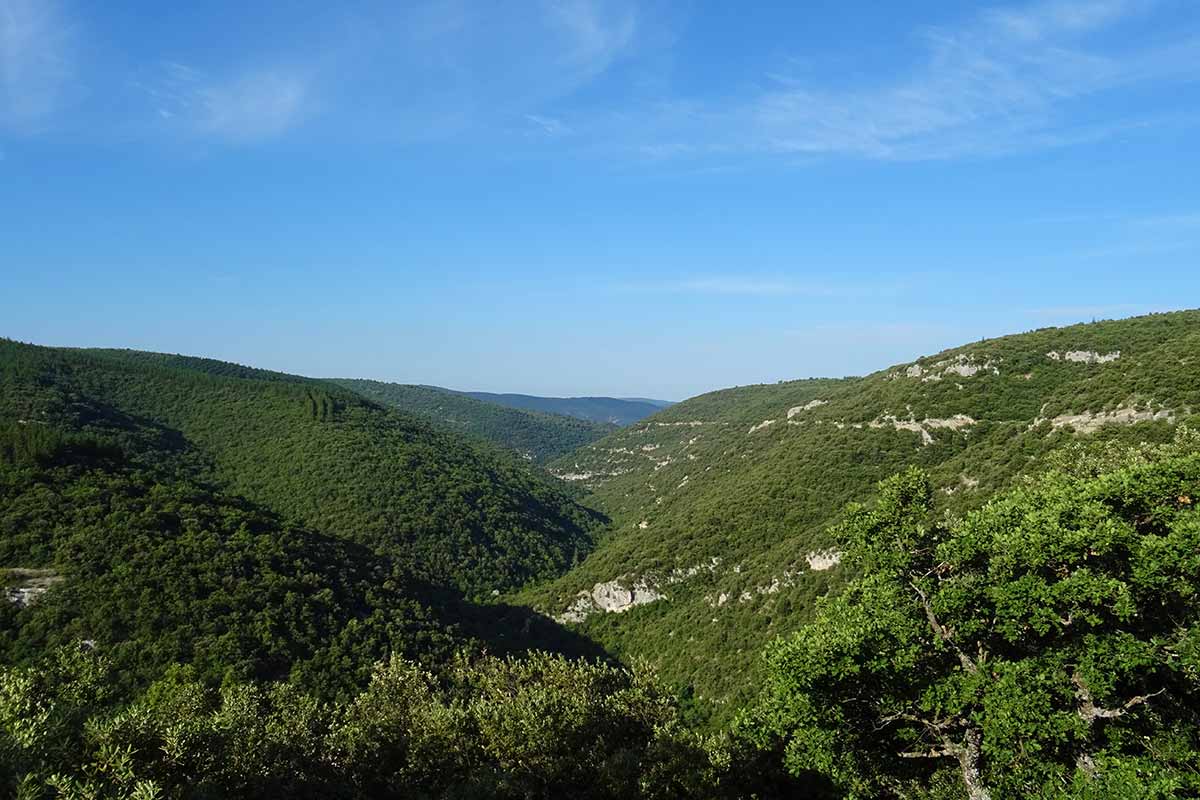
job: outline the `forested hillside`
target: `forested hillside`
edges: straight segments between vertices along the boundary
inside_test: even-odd
[[[486,402],[512,408],[568,416],[593,422],[623,426],[636,422],[660,410],[670,404],[663,401],[640,399],[625,399],[606,397],[575,397],[565,398],[543,397],[509,393],[463,392],[468,396]]]
[[[475,399],[467,395],[435,387],[399,384],[357,379],[338,379],[333,382],[386,406],[433,421],[439,427],[458,433],[471,435],[506,447],[537,463],[544,463],[571,452],[616,430],[616,425],[568,416],[521,409]]]
[[[814,599],[846,579],[828,529],[848,501],[869,496],[876,482],[913,464],[930,471],[938,509],[958,512],[978,505],[1021,473],[1037,470],[1047,454],[1080,436],[1133,441],[1169,440],[1176,426],[1200,414],[1200,312],[1182,312],[1047,330],[974,343],[856,379],[803,381],[723,390],[685,401],[555,462],[551,468],[562,477],[593,489],[591,502],[612,519],[611,532],[579,569],[524,596],[627,658],[650,657],[668,679],[730,709],[730,701],[758,681],[756,652],[773,636],[791,631],[811,615]]]
[[[1200,793],[1200,606],[1197,602],[1200,487],[1200,311],[1030,332],[971,344],[858,378],[806,380],[717,391],[674,406],[551,463],[566,486],[513,452],[445,431],[337,385],[203,359],[145,353],[44,348],[0,339],[0,786],[23,797],[423,797],[536,798],[963,797],[1192,797]]]
[[[199,359],[124,352],[53,349],[2,341],[0,345],[0,575],[12,602],[0,603],[0,656],[7,663],[28,661],[56,645],[88,640],[106,648],[130,689],[156,677],[167,664],[187,663],[208,680],[293,678],[317,693],[334,694],[363,684],[375,660],[393,653],[436,665],[467,644],[503,653],[536,645],[599,656],[600,651],[523,609],[471,601],[535,578],[559,574],[588,552],[598,520],[535,468],[496,448],[433,430],[418,419],[389,411],[336,386]]]
[[[108,351],[55,350],[6,342],[0,345],[0,410],[8,419],[62,430],[109,435],[157,469],[181,470],[269,508],[284,518],[371,548],[431,581],[479,593],[516,586],[534,576],[558,573],[578,559],[589,546],[595,518],[521,458],[434,430],[421,420],[382,408],[349,391],[323,383],[252,371],[242,378],[244,368],[203,360]]]
[[[1182,428],[1170,444],[1158,446],[1090,442],[1056,452],[1047,467],[963,518],[940,514],[929,475],[913,467],[878,484],[878,502],[853,505],[830,533],[855,576],[844,590],[818,600],[814,620],[767,648],[761,685],[730,726],[706,736],[691,728],[692,711],[649,673],[537,654],[513,660],[464,654],[435,674],[400,656],[378,661],[365,688],[327,699],[296,678],[264,682],[229,672],[218,689],[189,665],[170,670],[143,693],[118,691],[129,677],[109,659],[109,646],[69,642],[22,666],[0,665],[0,786],[15,796],[124,799],[300,797],[383,798],[697,798],[891,797],[942,800],[1008,798],[1184,798],[1200,794],[1200,636],[1200,523],[1200,436]],[[6,440],[6,454],[23,460],[40,449],[31,442]]]

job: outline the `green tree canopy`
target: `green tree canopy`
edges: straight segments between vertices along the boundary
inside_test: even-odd
[[[930,482],[915,469],[884,482],[874,508],[853,507],[838,532],[847,560],[859,575],[842,594],[824,601],[814,622],[768,649],[769,681],[759,704],[740,719],[743,732],[781,749],[791,772],[821,774],[850,797],[889,795],[968,797],[1180,797],[1200,794],[1200,532],[1200,438],[1184,432],[1172,446],[1067,452],[1046,475],[1025,481],[964,518],[933,518]]]

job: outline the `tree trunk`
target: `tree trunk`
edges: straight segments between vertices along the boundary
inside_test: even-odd
[[[982,734],[977,728],[968,728],[958,755],[962,775],[969,800],[991,800],[990,791],[983,785],[980,766]]]

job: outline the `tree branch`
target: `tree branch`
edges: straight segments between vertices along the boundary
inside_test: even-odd
[[[955,745],[937,745],[925,751],[912,751],[900,752],[898,755],[902,758],[916,759],[919,758],[957,758],[961,752],[961,748]]]
[[[978,665],[953,641],[950,630],[941,624],[931,606],[926,595],[915,582],[910,581],[909,585],[918,595],[934,634],[955,651],[964,669],[973,674],[978,672]]]
[[[1091,726],[1099,719],[1109,719],[1118,718],[1126,714],[1130,709],[1147,702],[1151,699],[1166,692],[1164,688],[1150,694],[1135,696],[1118,708],[1106,708],[1096,705],[1090,691],[1084,682],[1081,675],[1077,671],[1072,674],[1072,682],[1076,688],[1076,696],[1079,701],[1078,715],[1087,725]]]

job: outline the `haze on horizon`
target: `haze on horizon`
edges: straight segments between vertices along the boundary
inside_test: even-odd
[[[811,376],[861,374],[966,341],[1039,327],[1200,305],[1200,73],[1200,6],[1185,0],[1052,0],[982,3],[818,3],[787,9],[736,9],[726,4],[581,0],[489,4],[458,2],[263,3],[251,9],[225,0],[165,13],[145,1],[95,6],[71,0],[0,0],[0,335],[43,344],[124,347],[199,355],[317,377],[358,377],[498,392],[682,399],[711,389]]]

